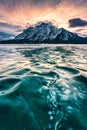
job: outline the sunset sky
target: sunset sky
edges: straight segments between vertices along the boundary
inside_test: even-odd
[[[40,21],[49,21],[53,22],[56,26],[60,27],[64,27],[64,28],[73,32],[76,32],[84,36],[87,36],[87,0],[0,0],[0,32],[5,32],[12,33],[17,35],[19,33],[25,28],[29,27],[30,25],[35,24]]]

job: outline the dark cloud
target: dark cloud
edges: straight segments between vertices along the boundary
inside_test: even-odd
[[[76,27],[87,26],[87,21],[80,18],[73,18],[75,19],[70,19],[69,22],[69,27]]]
[[[70,3],[75,5],[76,6],[86,6],[87,4],[87,0],[66,0],[64,1],[70,2]],[[64,0],[62,0],[62,1],[63,1]]]
[[[23,29],[21,30],[14,31],[19,33],[23,32]]]
[[[13,28],[11,29],[18,28],[22,28],[20,26],[14,25],[7,23],[0,22],[0,27],[9,28]]]
[[[0,0],[0,7],[2,7],[6,9],[16,8],[14,7],[18,6],[22,6],[26,5],[31,7],[32,6],[38,7],[39,6],[45,6],[54,7],[60,3],[63,2],[61,3],[66,2],[68,2],[76,6],[87,6],[87,0],[77,0],[79,1],[73,0]]]
[[[14,25],[7,23],[0,22],[0,31],[3,32],[12,33],[16,33],[18,29],[19,30],[22,30],[22,27],[20,26]]]
[[[36,5],[34,4],[39,5],[45,5],[54,6],[58,4],[59,4],[60,0],[29,0],[31,4],[32,4]]]
[[[15,8],[17,6],[22,6],[20,5],[24,6],[22,5],[33,6],[47,6],[45,5],[50,6],[55,6],[59,4],[61,0],[0,0],[0,6],[5,7],[7,9]]]
[[[87,0],[77,0],[79,1],[73,0],[0,0],[0,7],[3,7],[5,9],[9,9],[7,10],[13,9],[19,6],[22,6],[26,5],[30,7],[33,7],[31,6],[36,7],[45,7],[43,6],[54,7],[56,6],[60,3],[67,2],[71,4],[72,4],[77,7],[80,6],[85,6],[83,7],[87,6]]]

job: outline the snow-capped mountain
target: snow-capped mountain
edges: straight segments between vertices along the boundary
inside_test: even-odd
[[[6,40],[13,39],[15,36],[11,34],[3,32],[0,32],[0,40]]]
[[[15,37],[15,40],[23,40],[24,42],[37,43],[84,43],[86,42],[87,44],[87,38],[84,38],[79,36],[75,33],[70,32],[66,30],[63,28],[58,28],[52,25],[54,24],[51,23],[46,23],[42,22],[35,25],[36,26],[31,26],[25,30],[23,31],[24,32]]]

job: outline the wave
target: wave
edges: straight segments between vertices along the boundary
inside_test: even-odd
[[[22,46],[23,47],[12,47],[4,48],[0,49],[1,53],[0,54],[1,59],[0,66],[1,70],[0,71],[0,123],[0,130],[59,130],[57,129],[64,130],[70,130],[68,129],[78,130],[82,129],[86,130],[87,126],[85,122],[87,121],[87,84],[87,72],[86,63],[87,61],[86,56],[87,50],[83,47],[73,47],[69,46],[57,47],[47,47],[37,48],[39,47],[34,48],[30,47],[26,48]]]

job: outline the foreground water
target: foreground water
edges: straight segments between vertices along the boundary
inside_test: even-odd
[[[87,45],[79,46],[53,46],[49,47],[39,46],[23,46],[25,45],[15,46],[1,45],[0,48],[0,130],[59,130],[87,130]]]

